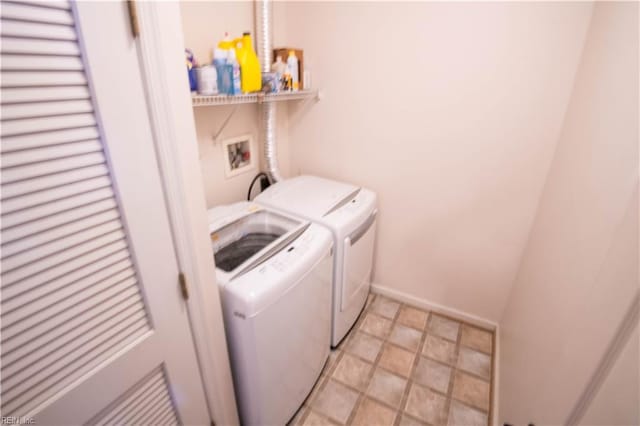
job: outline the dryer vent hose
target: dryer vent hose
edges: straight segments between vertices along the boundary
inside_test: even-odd
[[[276,117],[277,107],[275,102],[263,102],[261,106],[260,140],[263,142],[264,148],[265,171],[273,184],[283,179],[278,166],[277,156],[276,129]],[[273,57],[272,52],[273,48],[272,41],[272,10],[273,4],[271,0],[255,1],[256,10],[257,42],[258,54],[261,65],[262,72],[269,72]]]

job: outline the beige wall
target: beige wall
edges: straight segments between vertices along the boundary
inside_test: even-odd
[[[586,384],[637,287],[638,195],[637,191],[638,131],[637,5],[576,3],[420,3],[278,2],[275,7],[275,44],[303,47],[313,83],[325,93],[322,102],[293,103],[280,110],[278,130],[281,167],[285,175],[310,173],[368,186],[378,193],[380,211],[374,280],[380,285],[501,324],[500,422],[563,423]],[[212,47],[226,30],[236,35],[254,26],[251,2],[181,2],[184,39],[201,61],[210,60]],[[225,179],[221,147],[210,140],[232,107],[194,109],[208,207],[244,199],[252,173]],[[258,132],[257,106],[240,106],[220,139]]]
[[[378,193],[380,214],[374,280],[383,286],[497,322],[502,312],[522,254],[565,111],[592,7],[590,3],[374,3],[287,3],[285,42],[305,48],[305,63],[312,71],[314,84],[324,90],[325,99],[315,105],[289,106],[290,172],[316,174],[370,187]]]
[[[204,182],[207,206],[226,204],[246,199],[249,184],[259,170],[253,170],[231,178],[226,178],[224,170],[224,157],[222,143],[225,139],[251,134],[260,150],[258,154],[262,162],[261,142],[258,140],[259,124],[258,106],[254,105],[241,105],[237,109],[214,145],[212,135],[217,134],[226,118],[233,112],[234,106],[203,107],[193,108],[200,155],[200,161]],[[185,46],[191,48],[200,63],[209,63],[212,59],[212,50],[228,31],[232,37],[239,37],[245,31],[251,31],[255,41],[254,26],[254,4],[248,1],[226,2],[200,1],[182,1],[180,5]],[[286,104],[279,105],[277,131],[280,166],[285,177],[289,175],[289,158],[287,136],[287,126],[288,116]],[[282,15],[284,4],[276,4],[274,10],[274,44],[281,44],[286,26]]]
[[[515,424],[559,424],[565,421],[599,362],[638,289],[638,3],[598,3],[595,8],[562,131],[519,272],[501,322],[500,383],[500,421]],[[618,391],[631,394],[632,400],[638,401],[637,387]],[[627,372],[638,378],[638,370]]]
[[[599,391],[595,396],[580,423],[582,425],[640,425],[640,396],[638,379],[640,351],[639,350],[640,340],[638,324],[635,330],[620,354],[618,359],[607,376]]]

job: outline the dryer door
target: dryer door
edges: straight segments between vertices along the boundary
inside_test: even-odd
[[[376,217],[377,211],[374,211],[364,223],[344,240],[344,250],[343,279],[341,303],[341,310],[345,310],[364,294],[368,293],[371,278],[375,232]]]

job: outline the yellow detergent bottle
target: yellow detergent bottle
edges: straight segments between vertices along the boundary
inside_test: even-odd
[[[229,50],[233,48],[234,48],[235,41],[232,41],[229,36],[228,32],[225,32],[224,37],[225,38],[218,43],[218,48],[224,50]]]
[[[247,93],[260,91],[262,87],[262,81],[260,64],[257,56],[254,50],[250,32],[244,32],[242,38],[234,40],[236,43],[236,49],[237,59],[240,66],[241,78],[241,88],[243,93]]]

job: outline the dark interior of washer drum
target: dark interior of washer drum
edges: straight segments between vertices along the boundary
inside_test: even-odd
[[[213,232],[211,236],[216,268],[227,273],[231,272],[239,268],[257,254],[262,251],[268,251],[268,247],[275,243],[280,238],[302,224],[300,221],[279,214],[271,211],[257,210],[234,221]]]
[[[274,233],[258,232],[248,233],[248,234],[220,249],[214,256],[216,266],[226,272],[230,272],[252,256],[277,239],[280,235]]]

